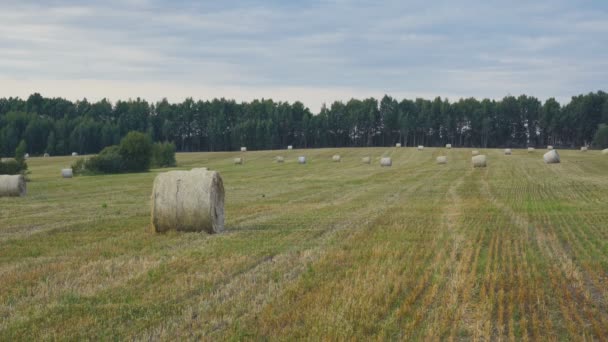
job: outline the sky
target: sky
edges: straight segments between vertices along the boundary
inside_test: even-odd
[[[0,97],[18,96],[24,98],[37,91],[44,96],[96,100],[107,98],[113,101],[140,97],[154,102],[165,98],[176,103],[190,96],[195,99],[230,98],[240,102],[266,97],[278,101],[301,101],[314,112],[336,100],[346,101],[352,98],[381,97],[385,94],[401,99],[446,97],[452,101],[467,97],[499,99],[507,95],[527,94],[543,100],[553,96],[564,104],[574,95],[608,89],[608,1],[563,0],[509,1],[438,0],[434,1],[303,1],[255,0],[197,1],[122,0],[92,1],[52,0],[42,1],[0,0]]]

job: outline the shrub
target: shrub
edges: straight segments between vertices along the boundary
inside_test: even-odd
[[[87,161],[84,162],[84,166],[83,170],[85,169],[88,171],[95,173],[120,173],[126,171],[124,159],[120,153],[120,146],[114,145],[105,148],[96,156],[91,158]],[[80,166],[78,165],[73,165],[72,168],[76,170],[75,166]],[[81,159],[76,162],[80,163],[82,159]]]
[[[119,153],[122,158],[122,163],[124,166],[124,170],[128,172],[136,172],[149,170],[152,157],[152,143],[150,137],[142,133],[133,131],[128,133],[120,142]]]
[[[175,157],[176,147],[173,143],[165,142],[163,143],[154,143],[153,148],[152,165],[156,167],[171,167],[176,166],[176,161]]]
[[[595,134],[593,143],[595,147],[602,148],[608,148],[608,124],[600,124],[598,129]]]
[[[26,140],[21,140],[15,151],[15,158],[18,162],[22,163],[25,159],[25,155],[27,151],[27,145],[25,141]]]
[[[4,161],[0,161],[0,174],[9,175],[16,175],[22,173],[24,173],[27,169],[27,165],[25,161],[21,161],[21,162],[15,159],[11,159]]]

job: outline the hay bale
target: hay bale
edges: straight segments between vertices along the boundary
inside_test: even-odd
[[[391,167],[392,165],[392,159],[389,157],[382,157],[380,161],[381,168],[382,167]]]
[[[487,159],[485,155],[477,155],[472,157],[472,163],[474,168],[485,167],[486,167],[487,161]]]
[[[276,158],[276,162],[279,163],[284,163],[284,157],[282,156],[277,156]]]
[[[371,157],[367,156],[365,158],[364,156],[361,160],[362,163],[367,164],[371,164]]]
[[[423,145],[419,145],[417,148],[418,151],[422,151],[424,148],[424,146]]]
[[[0,175],[0,197],[12,197],[25,196],[27,191],[25,179],[22,175]]]
[[[602,149],[602,154],[606,154],[604,155],[608,154],[608,148],[603,150]]]
[[[244,158],[240,157],[236,157],[235,159],[234,157],[234,164],[236,165],[240,165],[244,164]]]
[[[46,157],[44,158],[49,157],[50,157],[49,153],[44,153],[43,157]]]
[[[304,156],[299,156],[298,159],[298,163],[301,164],[306,164],[306,157]]]
[[[61,174],[63,178],[72,178],[73,176],[73,170],[70,168],[66,168],[61,170]]]
[[[242,152],[246,152],[247,150],[247,148],[245,147],[241,147],[240,150]]]
[[[582,148],[581,146],[581,152],[587,152],[588,151],[588,147],[587,146],[583,146]]]
[[[451,149],[452,147],[452,145],[450,144],[446,144],[445,148],[446,146],[446,149]]]
[[[24,156],[25,159],[28,159],[30,157],[29,154],[30,153],[26,153]]]
[[[479,155],[479,151],[475,150],[474,150],[472,151],[471,152],[472,156],[476,156]]]
[[[293,148],[293,146],[292,145],[288,145],[287,148],[288,150],[292,150]]]
[[[544,162],[548,164],[559,163],[560,163],[560,157],[557,151],[558,150],[550,150],[543,155]]]
[[[437,164],[447,164],[447,157],[445,156],[438,156],[436,159]]]
[[[78,153],[76,152],[72,152],[72,156],[78,156]]]
[[[531,153],[535,152],[535,148],[533,147],[528,147],[527,151],[529,152],[527,153]]]
[[[189,171],[172,171],[161,173],[155,177],[152,194],[151,221],[153,229],[157,232],[165,232],[170,230],[215,233],[223,231],[224,227],[224,189],[222,179],[218,172],[209,170],[204,169],[193,169]]]
[[[552,150],[555,148],[551,145],[548,145],[547,148],[547,150]]]
[[[504,155],[510,155],[512,154],[512,150],[509,148],[508,148],[504,150]]]
[[[402,147],[401,143],[396,143],[395,146],[396,147],[398,148]]]
[[[339,155],[334,155],[332,158],[333,162],[340,162],[341,160],[341,156]]]

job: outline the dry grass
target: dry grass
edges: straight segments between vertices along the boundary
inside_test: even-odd
[[[141,174],[62,178],[59,171],[70,164],[72,157],[30,158],[28,163],[33,171],[26,198],[0,198],[0,340],[81,339],[209,339],[369,339],[600,340],[608,336],[608,177],[608,159],[598,151],[562,151],[562,164],[546,165],[540,156],[516,149],[509,158],[500,150],[482,150],[493,162],[485,169],[470,168],[470,149],[431,149],[423,155],[412,148],[307,150],[307,165],[298,165],[296,151],[283,151],[285,164],[273,163],[277,151],[248,152],[247,164],[237,167],[232,162],[237,153],[206,153],[178,154],[179,168],[206,167],[221,171],[226,191],[226,232],[213,236],[197,233],[154,234],[149,231],[149,195],[157,170]],[[393,168],[381,168],[377,161],[382,154],[393,158]],[[435,157],[446,154],[451,163],[437,166]],[[362,156],[373,155],[373,164],[361,164]],[[342,155],[342,164],[331,163],[333,154]]]

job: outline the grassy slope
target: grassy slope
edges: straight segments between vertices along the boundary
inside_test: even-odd
[[[361,338],[496,338],[502,336],[512,339],[567,338],[606,338],[608,332],[608,158],[596,152],[563,151],[560,165],[544,165],[541,151],[531,154],[516,149],[511,157],[488,149],[489,168],[472,170],[469,149],[376,149],[245,152],[246,165],[234,166],[231,159],[242,153],[202,153],[177,155],[180,168],[204,166],[221,171],[226,190],[226,232],[219,235],[169,233],[157,236],[149,230],[149,196],[156,169],[149,173],[60,179],[60,168],[70,165],[72,158],[34,158],[29,161],[32,176],[27,198],[0,198],[0,340],[111,338],[127,339],[252,338],[291,339],[300,337]],[[393,168],[380,168],[377,161],[382,154],[393,156]],[[444,152],[450,160],[448,165],[435,165],[434,158]],[[298,153],[306,154],[310,162],[303,166],[296,163]],[[360,164],[361,156],[373,155],[373,165]],[[277,153],[286,156],[285,165],[272,162]],[[341,153],[342,163],[331,163],[331,155]]]

